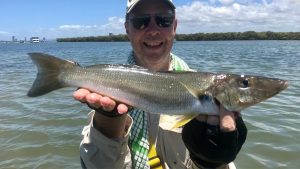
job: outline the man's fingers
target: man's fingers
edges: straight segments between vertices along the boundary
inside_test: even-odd
[[[117,108],[118,112],[118,113],[123,114],[127,113],[129,110],[128,106],[127,106],[124,104],[119,104]]]
[[[73,95],[74,99],[75,99],[81,102],[86,102],[86,96],[90,94],[90,92],[88,90],[84,89],[80,88],[82,89],[79,89],[74,92],[73,91]]]
[[[221,105],[220,108],[220,127],[221,131],[228,132],[230,132],[236,130],[235,117],[234,113],[227,110]]]
[[[115,101],[108,97],[104,96],[102,96],[96,93],[92,93],[88,90],[81,88],[77,90],[73,93],[74,100],[75,99],[83,103],[87,103],[91,108],[95,108],[96,109],[100,108],[105,111],[110,112],[114,110],[115,109],[119,112],[117,113],[123,114],[127,113],[129,109],[129,107],[124,104],[117,104]]]
[[[91,93],[87,95],[86,98],[86,102],[92,107],[96,108],[100,108],[101,106],[101,100],[102,96],[98,94],[94,93]]]
[[[102,106],[102,109],[105,111],[109,112],[114,110],[116,105],[116,102],[108,97],[102,97],[100,100],[100,106]]]

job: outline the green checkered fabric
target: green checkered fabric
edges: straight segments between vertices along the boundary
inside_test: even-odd
[[[150,169],[150,167],[148,163],[149,143],[148,126],[148,113],[138,109],[132,109],[129,113],[133,120],[133,124],[130,135],[129,140],[129,146],[131,151],[132,167],[134,169]],[[172,53],[171,56],[172,56],[171,61],[170,70],[175,71],[184,71],[189,70],[189,68],[187,64],[181,59]],[[129,56],[127,63],[130,64],[134,65],[136,63],[135,62],[133,54]]]

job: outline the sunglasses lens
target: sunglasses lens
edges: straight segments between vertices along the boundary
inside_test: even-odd
[[[164,28],[170,27],[173,23],[173,21],[174,17],[172,16],[156,16],[156,17],[155,19],[158,26]]]
[[[132,23],[135,29],[139,30],[143,30],[144,29],[149,25],[151,18],[151,16],[145,15],[147,16],[132,17],[130,20]],[[162,28],[166,28],[171,26],[173,24],[174,16],[175,15],[171,15],[165,14],[163,15],[155,15],[155,21],[158,26]]]
[[[135,29],[141,30],[147,27],[149,23],[151,18],[149,17],[151,16],[145,16],[143,17],[136,17],[131,19],[131,21]]]

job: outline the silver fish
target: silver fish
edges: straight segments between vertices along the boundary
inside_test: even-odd
[[[115,100],[151,113],[174,115],[183,115],[191,113],[196,114],[206,114],[215,115],[219,113],[219,104],[221,104],[227,109],[231,111],[240,111],[246,108],[269,98],[287,88],[288,82],[284,80],[278,79],[255,76],[201,72],[154,72],[137,66],[121,65],[111,65],[107,64],[82,67],[73,62],[65,60],[43,53],[29,53],[30,57],[38,69],[37,77],[27,95],[31,97],[39,96],[60,88],[67,87],[81,87],[109,97]]]

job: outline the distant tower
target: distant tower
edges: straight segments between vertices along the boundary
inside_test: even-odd
[[[15,36],[12,36],[12,42],[16,41]]]

